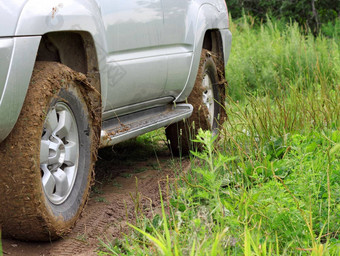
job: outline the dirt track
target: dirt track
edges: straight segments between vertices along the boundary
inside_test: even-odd
[[[27,256],[48,255],[54,255],[58,256],[69,255],[96,255],[96,251],[99,246],[99,238],[108,238],[112,241],[115,238],[120,236],[124,231],[128,231],[126,223],[128,221],[134,224],[135,216],[135,204],[133,200],[136,198],[136,180],[138,180],[139,203],[139,207],[147,217],[151,217],[155,212],[159,212],[160,207],[158,183],[165,187],[166,175],[173,176],[174,170],[178,168],[177,160],[172,159],[168,149],[164,143],[159,144],[143,143],[135,140],[131,140],[114,148],[114,152],[111,147],[101,151],[96,166],[96,183],[92,191],[91,197],[86,208],[76,226],[70,235],[58,241],[47,243],[27,243],[13,240],[3,239],[3,246],[4,256],[9,255],[23,255]],[[190,164],[188,160],[182,160],[182,169],[188,168]]]

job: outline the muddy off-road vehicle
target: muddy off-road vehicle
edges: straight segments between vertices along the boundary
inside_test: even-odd
[[[25,240],[51,240],[65,235],[74,225],[87,201],[94,174],[94,168],[98,148],[110,146],[139,135],[166,126],[166,134],[174,154],[188,153],[190,147],[189,142],[199,128],[212,130],[215,135],[225,116],[224,105],[225,85],[224,72],[231,46],[227,7],[224,0],[14,0],[8,1],[0,0],[0,203],[0,224],[3,235]]]

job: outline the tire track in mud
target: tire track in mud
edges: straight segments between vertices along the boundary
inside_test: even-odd
[[[99,239],[105,240],[107,238],[112,241],[130,230],[126,223],[135,223],[135,199],[138,195],[139,199],[138,208],[146,217],[151,218],[154,213],[160,213],[159,184],[161,185],[163,191],[165,191],[166,181],[167,176],[174,177],[174,169],[180,169],[178,159],[171,160],[171,155],[164,144],[155,151],[151,150],[143,144],[138,144],[130,147],[121,146],[123,151],[122,154],[126,156],[120,157],[120,153],[111,149],[104,149],[100,155],[101,160],[97,160],[96,170],[97,180],[87,206],[80,219],[70,234],[60,240],[48,243],[29,243],[5,239],[3,242],[4,256],[11,255],[17,255],[34,256],[38,255],[51,256],[59,256],[78,255],[80,256],[95,255],[100,244]],[[182,168],[187,169],[190,165],[189,160],[182,160]],[[136,188],[136,179],[138,182],[138,192]],[[141,158],[137,153],[143,152]],[[130,154],[136,160],[129,158]]]

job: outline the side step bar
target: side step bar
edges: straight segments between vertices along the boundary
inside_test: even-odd
[[[192,105],[188,104],[177,104],[176,106],[172,105],[158,107],[123,116],[107,120],[103,122],[101,134],[101,141],[100,146],[101,148],[113,145],[126,140],[133,138],[137,136],[177,122],[187,118],[192,114],[193,109]]]

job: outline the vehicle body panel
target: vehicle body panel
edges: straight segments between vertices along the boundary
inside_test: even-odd
[[[166,79],[166,60],[164,56],[158,56],[154,57],[148,57],[139,59],[135,59],[118,62],[112,62],[108,63],[109,76],[108,77],[108,96],[105,110],[109,110],[128,105],[155,99],[162,95]],[[117,67],[119,66],[123,73],[119,79],[115,76]]]
[[[105,110],[109,110],[128,105],[155,99],[161,96],[163,92],[166,79],[166,59],[164,52],[154,55],[155,50],[161,51],[160,48],[163,30],[163,14],[161,0],[150,0],[146,1],[134,0],[116,0],[113,5],[111,0],[98,0],[100,6],[105,27],[106,40],[108,52],[107,66],[109,71],[108,84],[108,96]],[[117,80],[117,68],[121,70],[120,75]]]
[[[174,54],[168,56],[168,77],[165,89],[164,95],[170,95],[176,97],[183,89],[183,85],[186,83],[191,66],[195,41],[195,25],[197,17],[197,13],[195,11],[195,2],[190,0],[163,0],[164,16],[164,36],[161,42],[169,48],[173,48],[177,50]]]
[[[6,81],[9,68],[11,60],[13,47],[14,43],[14,39],[12,38],[1,38],[0,41],[0,57],[1,55],[0,62],[0,107],[1,105],[2,97],[4,88],[6,84]]]
[[[0,41],[0,54],[2,59],[0,65],[0,96],[2,91],[2,101],[0,107],[0,142],[6,137],[14,126],[19,114],[26,94],[41,36],[49,32],[68,31],[87,31],[93,38],[97,54],[101,86],[103,117],[108,118],[117,115],[116,110],[121,114],[129,112],[129,105],[139,106],[146,108],[154,106],[155,102],[169,103],[172,99],[178,102],[185,101],[193,87],[197,73],[205,32],[210,29],[219,30],[222,36],[224,51],[224,60],[226,65],[229,56],[231,41],[231,35],[228,29],[228,17],[225,8],[224,0],[118,0],[111,4],[111,0],[48,0],[44,1],[36,0],[15,0],[8,2],[4,0],[0,0],[0,23],[9,25],[0,29],[0,37],[7,37],[6,41]],[[11,61],[8,62],[8,55],[12,50]],[[13,50],[11,45],[13,41]]]
[[[18,22],[15,36],[29,36],[36,35],[40,36],[50,32],[67,31],[85,31],[91,34],[95,43],[102,86],[101,85],[102,105],[105,106],[107,94],[107,76],[108,72],[106,65],[107,47],[105,37],[105,28],[101,16],[100,8],[97,2],[93,0],[84,1],[80,0],[47,0],[43,1],[37,0],[29,0],[23,9]]]
[[[35,37],[20,37],[14,38],[14,43],[13,52],[9,67],[9,71],[7,77],[0,104],[0,142],[7,137],[14,126],[19,115],[24,101],[29,84],[34,65],[37,52],[41,38],[37,36]],[[25,55],[25,59],[21,57]]]
[[[5,26],[1,25],[0,33],[0,37],[7,37],[14,36],[17,25],[18,20],[21,13],[22,9],[27,1],[28,0],[12,0],[8,1],[0,1],[0,24],[6,24]]]
[[[175,102],[182,102],[186,100],[193,88],[197,74],[204,39],[206,31],[211,30],[218,30],[220,31],[226,29],[228,30],[228,15],[226,11],[220,11],[217,7],[221,8],[220,0],[213,0],[207,4],[205,0],[196,0],[193,5],[196,10],[197,14],[195,25],[195,39],[193,51],[193,56],[188,77],[183,90],[176,98]],[[225,65],[226,65],[230,50],[231,45],[223,45],[223,50],[226,55],[224,59]],[[226,39],[225,41],[231,41],[231,33],[223,35],[230,37],[230,39]]]
[[[101,21],[101,17],[99,7],[95,1],[67,0],[50,0],[46,1],[32,0],[25,1],[16,0],[11,2],[0,0],[0,6],[6,6],[11,7],[12,17],[17,17],[17,21],[10,20],[4,20],[4,9],[0,9],[1,20],[2,24],[6,24],[10,21],[9,27],[13,27],[7,32],[1,26],[0,35],[7,38],[14,38],[14,47],[9,68],[6,82],[2,85],[4,88],[2,96],[3,99],[0,106],[0,142],[5,139],[14,126],[19,115],[25,98],[37,54],[41,36],[49,32],[66,31],[87,31],[93,36],[96,46],[101,77],[102,86],[101,91],[103,105],[106,101],[106,87],[107,81],[106,58],[107,54],[105,40],[104,27]]]
[[[113,0],[97,0],[99,3],[105,27],[106,38],[108,43],[108,54],[119,53],[127,51],[142,51],[142,49],[148,49],[153,47],[157,47],[161,44],[163,21],[163,16],[161,0],[149,0],[145,1],[135,0],[115,0],[113,5]]]

